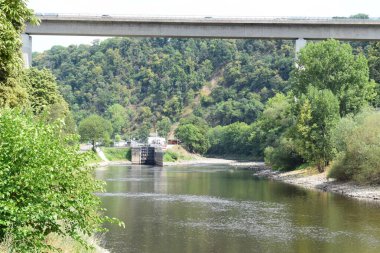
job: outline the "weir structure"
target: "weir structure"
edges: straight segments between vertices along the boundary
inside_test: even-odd
[[[143,146],[139,147],[132,147],[131,150],[132,155],[131,160],[132,164],[149,165],[163,166],[163,156],[164,154],[162,148],[146,146]]]
[[[255,18],[251,17],[244,18],[192,17],[161,17],[125,16],[66,14],[41,14],[36,16],[42,21],[39,26],[27,25],[25,32],[22,36],[23,42],[23,52],[26,66],[30,66],[32,61],[32,41],[31,36],[36,35],[85,36],[97,36],[116,37],[120,36],[137,37],[166,37],[189,38],[207,38],[272,39],[285,39],[296,40],[295,46],[297,52],[305,45],[307,40],[320,40],[332,38],[341,40],[362,41],[380,40],[380,19],[350,19],[316,18],[278,17]]]

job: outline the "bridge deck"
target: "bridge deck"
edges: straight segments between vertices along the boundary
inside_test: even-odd
[[[91,36],[134,36],[157,37],[189,37],[212,38],[258,38],[281,39],[296,39],[300,38],[309,39],[321,39],[332,38],[346,40],[380,40],[380,19],[345,19],[313,18],[283,18],[279,17],[269,18],[233,18],[211,17],[153,17],[94,15],[72,15],[50,14],[38,16],[41,20],[41,26],[27,26],[26,33],[30,35],[68,35]]]

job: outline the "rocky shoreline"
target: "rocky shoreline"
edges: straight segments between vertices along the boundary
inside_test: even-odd
[[[326,172],[322,173],[308,169],[297,170],[288,172],[280,172],[272,170],[268,168],[264,168],[258,169],[256,167],[254,174],[255,176],[262,177],[270,179],[287,183],[309,189],[313,189],[321,191],[330,192],[361,200],[371,201],[375,201],[380,203],[380,186],[366,185],[359,185],[352,182],[338,182],[333,179],[327,179]]]

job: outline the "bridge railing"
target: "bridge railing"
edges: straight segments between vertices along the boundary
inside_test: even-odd
[[[233,20],[237,21],[258,20],[279,20],[290,21],[294,20],[317,21],[332,21],[339,20],[339,22],[362,21],[379,21],[380,17],[371,17],[367,19],[356,18],[340,17],[318,17],[296,16],[217,16],[184,15],[179,16],[171,15],[156,15],[122,14],[104,14],[82,13],[36,13],[36,16],[42,18],[52,18],[56,17],[63,18],[76,18],[74,17],[86,18],[123,19],[131,18],[136,19],[144,19],[148,18],[153,19],[171,20],[182,19],[186,19],[223,20]]]

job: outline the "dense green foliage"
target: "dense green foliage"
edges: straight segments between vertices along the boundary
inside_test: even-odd
[[[295,91],[296,95],[305,94],[309,86],[313,86],[320,90],[327,89],[331,91],[339,99],[340,114],[345,115],[349,113],[357,113],[364,105],[368,105],[368,102],[372,102],[376,95],[374,91],[375,83],[369,80],[369,72],[368,63],[365,57],[360,53],[357,57],[352,53],[352,49],[350,45],[345,43],[341,43],[335,40],[328,40],[317,43],[308,43],[307,47],[301,50],[297,61],[297,65],[292,74],[293,77],[292,88]]]
[[[46,52],[34,55],[34,65],[39,68],[48,67],[55,75],[60,85],[60,89],[74,114],[77,122],[94,113],[109,119],[113,125],[114,135],[119,134],[127,138],[146,139],[151,132],[159,131],[163,136],[168,133],[171,125],[179,121],[186,109],[192,108],[194,114],[205,119],[212,126],[229,124],[240,121],[250,124],[260,115],[265,101],[276,93],[287,89],[287,81],[293,63],[294,55],[292,41],[229,40],[169,39],[160,38],[144,39],[113,38],[87,46],[54,47]],[[111,119],[111,114],[119,119]]]
[[[36,252],[59,251],[49,244],[47,238],[53,236],[63,238],[69,238],[88,247],[81,237],[93,234],[101,229],[101,222],[112,219],[101,216],[100,201],[93,193],[104,190],[101,183],[93,179],[93,169],[84,166],[89,155],[79,153],[78,140],[77,136],[70,134],[76,132],[75,122],[70,113],[68,105],[60,94],[54,76],[47,70],[23,69],[23,61],[21,55],[21,42],[20,35],[26,22],[37,23],[32,11],[28,9],[24,0],[0,0],[0,246],[6,241],[7,252]],[[20,107],[14,110],[9,107]]]
[[[110,122],[98,115],[93,114],[89,116],[81,121],[78,128],[79,133],[82,141],[91,141],[94,149],[97,141],[104,141],[108,140],[110,135],[112,132],[112,126]]]
[[[376,43],[372,43],[369,48],[368,51],[368,60],[369,66],[370,76],[376,83],[375,89],[377,94],[377,95],[373,103],[374,107],[380,107],[380,43],[378,42]]]
[[[260,118],[254,123],[253,140],[256,145],[256,152],[258,156],[262,156],[264,151],[265,162],[274,168],[288,170],[293,169],[304,162],[304,160],[297,151],[295,142],[290,136],[290,131],[296,122],[297,116],[294,112],[294,98],[290,92],[287,96],[281,93],[278,93],[266,103],[265,108]]]
[[[364,112],[354,117],[351,116],[341,119],[336,129],[334,138],[339,154],[330,171],[328,176],[342,180],[353,180],[360,183],[380,183],[380,112]]]
[[[186,156],[180,152],[177,152],[173,150],[168,150],[164,152],[163,161],[166,162],[173,162],[186,160],[190,160],[191,158]]]
[[[47,69],[39,70],[35,68],[24,69],[23,78],[23,86],[27,89],[28,99],[27,105],[31,107],[35,115],[43,118],[47,123],[51,123],[60,120],[64,122],[63,130],[70,135],[76,133],[76,124],[68,105],[60,93],[54,76]]]
[[[350,45],[332,40],[316,43],[309,43],[300,53],[294,70],[291,75],[293,93],[288,94],[288,99],[281,95],[276,99],[267,104],[268,109],[277,105],[283,110],[270,111],[274,118],[266,123],[266,111],[256,123],[260,130],[256,136],[265,136],[263,148],[265,148],[265,160],[275,168],[284,169],[289,169],[304,162],[314,165],[321,171],[336,157],[336,147],[332,139],[332,134],[336,129],[336,125],[341,115],[360,112],[364,108],[370,105],[376,96],[375,83],[369,80],[368,62],[363,55],[355,56]],[[262,143],[262,138],[257,138],[258,143]]]
[[[254,144],[251,139],[252,130],[252,126],[246,124],[242,122],[238,122],[225,126],[218,126],[209,130],[207,136],[211,143],[211,147],[208,151],[208,153],[213,154],[237,154],[241,156],[254,156]]]
[[[113,135],[146,140],[150,132],[156,131],[166,137],[174,131],[175,135],[189,151],[216,155],[231,154],[245,155],[257,158],[264,158],[267,163],[278,169],[291,169],[303,163],[317,166],[321,171],[336,157],[338,148],[332,138],[340,118],[356,114],[368,106],[379,104],[380,78],[378,72],[380,48],[376,43],[357,42],[343,43],[333,40],[309,43],[299,54],[295,65],[293,43],[287,41],[173,39],[156,38],[152,39],[111,39],[88,46],[55,47],[48,51],[35,55],[37,68],[48,67],[58,77],[60,88],[75,114],[77,122],[91,113],[96,113],[110,120],[114,128]],[[351,18],[369,18],[363,14],[358,14]]]
[[[21,46],[20,33],[23,31],[25,22],[29,21],[30,22],[35,23],[38,21],[34,18],[33,11],[27,8],[24,0],[0,0],[0,107],[11,106],[11,107],[24,104],[27,100],[27,92],[22,83],[22,69],[23,63],[21,55]]]
[[[0,114],[0,242],[7,233],[12,238],[12,250],[18,252],[41,252],[47,249],[45,238],[49,233],[56,233],[63,236],[69,236],[80,241],[80,234],[90,235],[99,229],[99,224],[104,220],[99,215],[99,209],[100,199],[92,194],[102,190],[102,183],[93,180],[93,170],[85,166],[86,154],[78,154],[78,147],[67,144],[72,142],[71,137],[63,135],[59,125],[46,125],[43,121],[37,120],[33,115],[23,113],[18,110],[3,109]]]
[[[193,153],[197,153],[204,154],[209,149],[210,145],[209,140],[206,135],[208,129],[208,125],[203,119],[193,116],[191,117],[182,119],[178,127],[175,132],[176,137],[182,141],[182,143],[187,150]]]
[[[338,100],[330,90],[319,90],[311,85],[307,92],[300,100],[297,104],[296,115],[298,115],[297,119],[295,123],[292,135],[293,135],[296,146],[297,153],[308,162],[318,166],[319,171],[323,171],[326,165],[333,159],[334,155],[333,147],[331,139],[331,133],[335,126],[339,118],[339,104]]]

